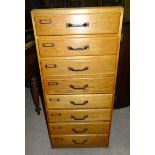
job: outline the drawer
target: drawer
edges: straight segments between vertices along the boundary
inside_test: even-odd
[[[80,110],[48,110],[48,114],[49,122],[55,122],[72,121],[76,122],[81,121],[97,121],[95,120],[104,121],[109,121],[110,119],[112,110],[110,109],[82,109]]]
[[[89,145],[91,146],[95,145],[104,146],[108,145],[109,141],[109,137],[108,134],[99,134],[97,135],[93,134],[91,135],[52,135],[51,137],[52,141],[52,145],[57,146],[73,146],[71,147],[85,146]]]
[[[110,124],[110,122],[97,122],[89,123],[91,122],[87,123],[79,123],[70,122],[66,123],[50,123],[49,126],[50,132],[52,135],[56,135],[71,134],[95,134],[93,133],[98,134],[109,134]]]
[[[71,57],[60,59],[62,58],[53,58],[46,60],[41,60],[41,68],[43,77],[49,77],[55,75],[78,75],[101,74],[115,74],[116,72],[116,56],[112,55],[114,56],[106,56],[90,58],[71,58]]]
[[[121,13],[119,12],[105,12],[107,13],[91,14],[46,14],[42,13],[41,15],[34,16],[34,19],[36,30],[37,35],[56,35],[75,34],[92,34],[96,33],[97,34],[102,33],[117,34],[119,31],[120,19]]]
[[[82,94],[78,95],[46,95],[46,101],[48,110],[49,109],[72,109],[89,108],[111,108],[112,106],[112,94],[87,94],[83,95]]]
[[[42,57],[64,56],[91,56],[109,54],[116,54],[116,53],[118,46],[118,37],[108,37],[101,35],[91,35],[93,36],[83,35],[80,36],[78,35],[74,36],[60,36],[62,37],[54,36],[50,36],[38,37],[38,43],[40,55]]]
[[[113,77],[94,78],[69,78],[68,76],[68,79],[45,79],[43,80],[45,93],[48,94],[81,94],[98,93],[113,93],[114,87],[115,78]]]

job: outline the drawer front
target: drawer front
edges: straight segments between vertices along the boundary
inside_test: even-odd
[[[73,123],[50,123],[49,126],[50,132],[52,135],[56,135],[71,134],[95,134],[93,133],[98,134],[109,134],[110,124],[110,122],[103,122],[87,123],[77,123],[71,122]]]
[[[92,134],[94,135],[62,135],[62,136],[60,135],[56,136],[58,135],[53,135],[51,136],[52,142],[53,145],[56,146],[71,146],[76,147],[80,146],[95,145],[99,145],[104,146],[108,145],[108,140],[109,142],[108,138],[109,138],[107,134],[102,134],[96,135]]]
[[[38,42],[40,55],[42,57],[64,56],[89,56],[109,54],[116,54],[118,43],[118,38],[116,37],[105,37],[101,35],[95,35],[91,36],[79,36],[71,37],[67,36],[65,37],[63,36],[59,37],[55,36],[41,37],[38,38]]]
[[[102,56],[104,57],[92,58],[81,58],[77,59],[73,58],[67,58],[63,60],[61,59],[56,59],[42,60],[41,62],[41,66],[43,77],[49,77],[55,75],[80,75],[99,74],[115,74],[116,70],[116,56]]]
[[[43,80],[44,84],[44,89],[46,94],[79,94],[84,93],[82,94],[97,93],[113,93],[114,87],[114,82],[115,78],[113,77],[105,77],[103,78],[82,78],[58,79],[45,79]]]
[[[44,15],[43,12],[41,16],[35,16],[34,19],[36,27],[36,31],[37,35],[54,35],[73,34],[85,34],[104,33],[108,33],[115,34],[119,32],[120,16],[121,14],[118,12],[105,12],[107,13],[97,14],[82,14],[76,15],[71,14],[65,15],[67,14],[61,15],[57,14],[53,15],[54,14],[48,15]]]
[[[83,121],[92,121],[96,120],[105,121],[109,121],[110,119],[111,113],[111,109],[88,109],[90,110],[86,109],[82,109],[80,110],[48,110],[48,114],[49,122],[55,122],[72,121],[76,121],[74,122]]]
[[[89,94],[83,95],[79,94],[81,95],[46,95],[46,101],[48,110],[49,109],[72,109],[89,108],[111,108],[112,106],[112,94]]]

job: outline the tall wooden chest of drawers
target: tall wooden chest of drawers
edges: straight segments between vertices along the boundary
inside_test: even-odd
[[[77,147],[100,146],[108,146],[109,144],[110,131],[115,90],[115,86],[117,71],[121,34],[123,15],[123,7],[93,7],[91,8],[79,8],[49,9],[36,9],[31,11],[32,18],[38,57],[41,77],[44,97],[48,129],[52,147]]]

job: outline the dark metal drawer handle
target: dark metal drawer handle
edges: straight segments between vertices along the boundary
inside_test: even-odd
[[[84,101],[83,103],[75,103],[74,101],[70,101],[71,104],[76,105],[84,105],[88,103],[88,101]]]
[[[69,51],[70,50],[85,50],[89,49],[89,45],[86,45],[86,46],[78,48],[74,48],[70,46],[67,47]]]
[[[89,129],[85,128],[83,130],[79,131],[77,131],[77,130],[73,128],[72,131],[76,133],[84,133]]]
[[[87,22],[86,22],[82,24],[78,24],[66,23],[66,27],[68,28],[73,27],[89,27],[89,23]]]
[[[75,140],[73,140],[71,141],[75,143],[73,144],[83,144],[87,142],[87,139],[86,139],[82,142],[78,142]]]
[[[75,89],[85,89],[89,86],[87,85],[89,84],[85,85],[82,87],[75,87],[74,85],[70,85],[70,88]]]
[[[48,82],[48,85],[58,85],[58,82]]]
[[[54,47],[54,43],[43,43],[42,46],[45,47]]]
[[[58,66],[55,64],[46,64],[45,67],[48,68],[56,68]]]
[[[40,22],[38,23],[43,24],[51,24],[51,20],[49,19],[45,20],[47,19],[42,19],[38,21]]]
[[[83,120],[87,118],[89,116],[87,115],[86,115],[82,118],[76,118],[75,116],[71,115],[71,119],[72,118],[75,120]]]
[[[68,67],[69,70],[74,71],[85,71],[89,69],[89,67],[86,67],[82,69],[75,69],[71,67]]]

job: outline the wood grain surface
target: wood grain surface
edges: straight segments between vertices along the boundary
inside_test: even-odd
[[[107,12],[109,13],[105,13],[99,14],[101,13],[95,14],[70,14],[66,15],[64,14],[63,16],[58,14],[44,15],[44,13],[43,12],[41,16],[35,16],[34,18],[36,26],[36,29],[37,35],[53,35],[80,34],[91,34],[110,33],[115,34],[119,32],[119,27],[120,15],[122,15],[118,12]],[[70,23],[70,26],[66,26],[69,25]]]
[[[116,74],[116,56],[112,55],[108,56],[103,56],[91,58],[87,58],[79,57],[76,59],[72,59],[72,57],[60,59],[55,57],[47,60],[41,60],[41,65],[42,73],[43,77],[49,77],[53,75],[85,75],[96,74],[94,75],[101,74]]]
[[[52,147],[77,147],[108,146],[109,142],[110,131],[114,98],[118,64],[123,15],[123,7],[86,7],[84,8],[75,8],[43,9],[36,9],[31,11],[32,20],[34,31],[41,78],[43,90],[45,105],[46,116],[48,129],[50,136]]]
[[[96,134],[109,134],[110,122],[105,122],[101,121],[99,122],[95,121],[97,122],[91,122],[77,123],[73,122],[57,123],[50,123],[50,134],[55,135],[77,134],[94,134],[94,130]]]
[[[102,78],[79,78],[61,79],[44,79],[44,85],[45,93],[48,94],[81,94],[98,93],[113,93],[114,89],[114,82],[115,78],[113,77],[106,77]]]
[[[108,135],[106,134],[97,134],[91,135],[91,134],[89,135],[53,135],[51,136],[53,145],[58,146],[64,146],[64,145],[66,146],[71,145],[73,147],[85,146],[90,145],[100,145],[104,146],[108,145]]]
[[[40,57],[47,57],[47,58],[55,56],[82,56],[97,55],[112,54],[116,54],[117,50],[118,40],[117,35],[115,38],[115,36],[95,35],[76,35],[72,36],[70,35],[68,36],[60,36],[62,37],[54,36],[39,36],[37,40],[38,41]]]
[[[77,95],[46,95],[47,108],[50,109],[81,109],[90,108],[112,108],[112,94],[81,94]]]
[[[74,122],[85,121],[109,121],[110,119],[110,115],[112,110],[110,109],[81,109],[79,110],[48,110],[49,123],[50,122],[57,122],[70,121]]]

